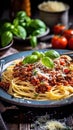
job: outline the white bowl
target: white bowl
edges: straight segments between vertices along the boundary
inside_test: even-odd
[[[42,8],[42,4],[44,3],[42,3],[38,5],[39,14],[39,18],[45,22],[47,26],[50,26],[48,27],[53,28],[51,27],[59,23],[64,24],[66,26],[68,26],[69,18],[69,14],[68,16],[69,11],[69,7],[70,9],[69,5],[68,5],[64,3],[63,3],[65,7],[65,10],[57,11],[52,11],[44,10],[44,8]]]

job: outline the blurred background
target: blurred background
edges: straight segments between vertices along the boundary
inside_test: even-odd
[[[13,14],[11,13],[17,13],[15,12],[21,9],[21,8],[25,10],[25,8],[31,8],[26,10],[31,12],[31,16],[34,17],[35,17],[37,13],[39,16],[38,8],[37,7],[39,3],[40,5],[40,3],[48,0],[2,0],[0,4],[0,19],[5,18],[9,18],[10,19],[11,18]],[[66,3],[70,5],[69,15],[73,16],[71,15],[73,15],[72,4],[72,0],[67,0],[69,1],[65,0],[60,0],[61,1]],[[60,1],[58,0],[56,0],[58,1]],[[30,1],[30,5],[29,3]]]
[[[31,4],[32,14],[35,14],[38,9],[37,10],[37,5],[42,2],[47,1],[49,0],[32,0],[31,0]],[[72,4],[72,0],[57,0],[58,1],[64,2],[70,5],[70,13],[71,15],[73,10],[72,9],[73,5]],[[52,0],[50,0],[51,2]],[[52,1],[56,1],[54,0]]]

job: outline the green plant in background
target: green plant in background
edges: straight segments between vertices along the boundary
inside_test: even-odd
[[[11,31],[14,27],[10,22],[6,22],[2,24],[1,22],[0,27],[0,37],[1,45],[0,46],[3,47],[7,46],[13,39],[13,33]]]
[[[26,28],[21,27],[23,26],[17,25],[12,31],[14,35],[20,38],[25,39],[27,35],[27,33],[25,29]]]
[[[9,44],[10,41],[11,43],[11,41],[15,36],[24,40],[28,37],[30,41],[30,44],[33,48],[37,46],[38,41],[37,40],[37,36],[40,35],[45,32],[47,28],[46,25],[42,20],[38,19],[33,19],[28,16],[27,15],[25,11],[18,11],[16,15],[12,22],[6,21],[0,24],[0,32],[1,42],[1,46],[3,47]],[[6,39],[6,43],[5,41],[5,37],[7,37]]]
[[[4,31],[6,32],[2,33],[1,38],[1,43],[2,47],[5,47],[6,46],[12,41],[13,37],[12,33],[9,31]]]

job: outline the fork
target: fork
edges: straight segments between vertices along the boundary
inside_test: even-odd
[[[0,112],[0,126],[1,130],[8,130],[4,121]]]
[[[20,124],[19,126],[19,130],[31,130],[31,124],[30,123],[26,123],[24,124]]]
[[[2,76],[3,69],[5,62],[5,60],[1,60],[0,63],[0,80],[1,82]]]

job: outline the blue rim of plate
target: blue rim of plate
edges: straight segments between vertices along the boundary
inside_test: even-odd
[[[2,100],[7,102],[13,104],[20,106],[33,107],[38,108],[36,107],[42,108],[59,107],[71,104],[73,103],[73,97],[70,97],[65,99],[53,101],[52,100],[42,101],[31,100],[27,99],[23,99],[15,98],[10,95],[2,89],[0,89],[0,99],[2,99]],[[5,63],[7,63],[19,58],[23,57],[24,56],[30,55],[34,50],[32,51],[28,51],[16,53],[1,59],[5,60]],[[57,51],[61,54],[64,52],[67,52],[71,50],[54,49]],[[50,50],[48,49],[42,49],[44,50],[39,50],[37,51],[42,51],[43,52],[47,50]],[[73,53],[72,55],[69,55],[73,57]]]
[[[35,36],[38,38],[44,37],[45,36],[50,33],[50,29],[51,28],[47,27],[47,30],[43,33],[39,35]],[[22,41],[26,40],[29,40],[29,37],[28,37],[25,39],[24,39],[14,36],[14,39],[19,40],[24,40]]]

